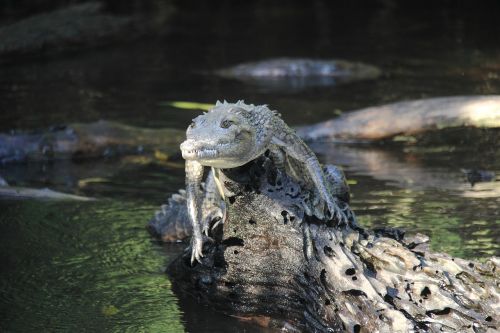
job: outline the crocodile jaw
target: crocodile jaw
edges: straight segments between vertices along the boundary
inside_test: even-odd
[[[218,168],[232,168],[240,166],[246,163],[246,160],[242,160],[238,153],[234,155],[229,153],[231,144],[229,143],[209,144],[205,142],[196,142],[193,140],[188,139],[182,143],[180,147],[181,149],[183,158],[187,160],[194,160],[205,166],[210,166]]]
[[[207,159],[212,159],[217,158],[218,154],[218,150],[216,149],[188,149],[186,150],[182,149],[182,155],[184,159],[189,160],[197,160],[199,161]]]

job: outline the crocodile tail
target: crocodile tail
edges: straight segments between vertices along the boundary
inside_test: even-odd
[[[149,222],[147,228],[151,234],[165,242],[175,242],[184,240],[192,235],[192,228],[188,216],[186,202],[186,194],[185,190],[179,190],[179,192],[174,194],[167,200],[167,204],[162,205],[160,210],[156,211],[155,214]]]

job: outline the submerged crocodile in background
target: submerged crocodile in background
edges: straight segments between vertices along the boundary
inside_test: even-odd
[[[382,71],[378,68],[374,66],[358,62],[350,62],[345,60],[325,59],[291,58],[277,58],[242,64],[216,71],[217,75],[227,78],[236,79],[245,82],[253,83],[267,88],[299,90],[304,88],[318,86],[328,86],[356,81],[375,79],[381,75]]]

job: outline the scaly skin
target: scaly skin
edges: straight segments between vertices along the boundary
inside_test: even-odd
[[[185,189],[181,189],[178,193],[174,193],[168,200],[167,204],[162,205],[160,210],[158,210],[148,224],[149,231],[166,242],[174,242],[182,240],[192,236],[192,226],[188,214],[186,202],[186,193]],[[203,234],[208,235],[210,229],[212,229],[224,220],[225,208],[225,203],[218,190],[213,170],[210,170],[206,178],[206,182],[201,185],[203,191],[199,194],[202,199],[201,208],[201,218]],[[354,215],[345,204],[349,204],[350,195],[349,188],[344,174],[340,168],[332,165],[325,165],[323,169],[327,182],[330,193],[343,203],[343,209],[352,223],[356,223]],[[285,170],[284,161],[279,158],[284,156],[276,156],[271,153],[270,157],[275,167],[282,171]],[[310,210],[312,208],[303,207]]]
[[[283,155],[279,158],[284,164],[293,165],[293,176],[317,193],[319,198],[313,205],[313,210],[305,210],[309,213],[316,215],[320,218],[324,218],[325,204],[328,219],[336,217],[338,221],[347,222],[347,217],[339,206],[337,199],[329,190],[325,176],[317,158],[307,145],[286,125],[277,112],[271,110],[265,105],[260,106],[248,105],[240,101],[236,103],[217,102],[215,107],[208,112],[195,118],[186,133],[187,138],[180,146],[183,157],[186,161],[186,186],[188,215],[193,228],[191,263],[195,261],[201,262],[203,241],[202,201],[200,188],[205,166],[213,168],[216,174],[218,169],[233,168],[241,166],[260,156],[268,149],[275,155]]]
[[[185,189],[180,189],[178,193],[174,193],[168,200],[166,204],[162,205],[160,210],[156,211],[153,217],[148,224],[148,229],[152,234],[166,242],[174,242],[182,240],[192,236],[192,226],[188,216],[186,192]],[[214,228],[219,223],[223,221],[225,209],[225,203],[219,193],[216,183],[213,171],[210,170],[205,182],[201,184],[202,191],[198,194],[201,199],[201,216],[202,230],[204,234],[208,235],[210,227]]]

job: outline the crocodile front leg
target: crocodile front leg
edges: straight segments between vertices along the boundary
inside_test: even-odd
[[[192,160],[186,160],[185,166],[186,178],[186,184],[187,206],[188,214],[193,230],[193,234],[191,240],[191,247],[192,251],[191,258],[191,264],[193,264],[195,260],[201,263],[203,242],[200,220],[200,207],[201,209],[200,187],[203,175],[203,167],[199,162]]]
[[[224,210],[225,212],[224,202],[219,191],[214,170],[213,167],[209,172],[206,179],[204,191],[201,206],[201,212],[200,216],[201,224],[201,228],[204,235],[208,237],[209,235],[209,230],[211,226],[211,222],[217,219],[220,221],[222,221],[224,217]]]
[[[306,170],[305,170],[312,180],[316,189],[327,206],[327,214],[330,219],[335,216],[339,222],[347,223],[347,217],[339,206],[338,203],[338,199],[331,194],[328,188],[326,179],[320,164],[314,152],[293,132],[286,132],[273,138],[273,143],[282,146],[286,154],[304,164]]]

